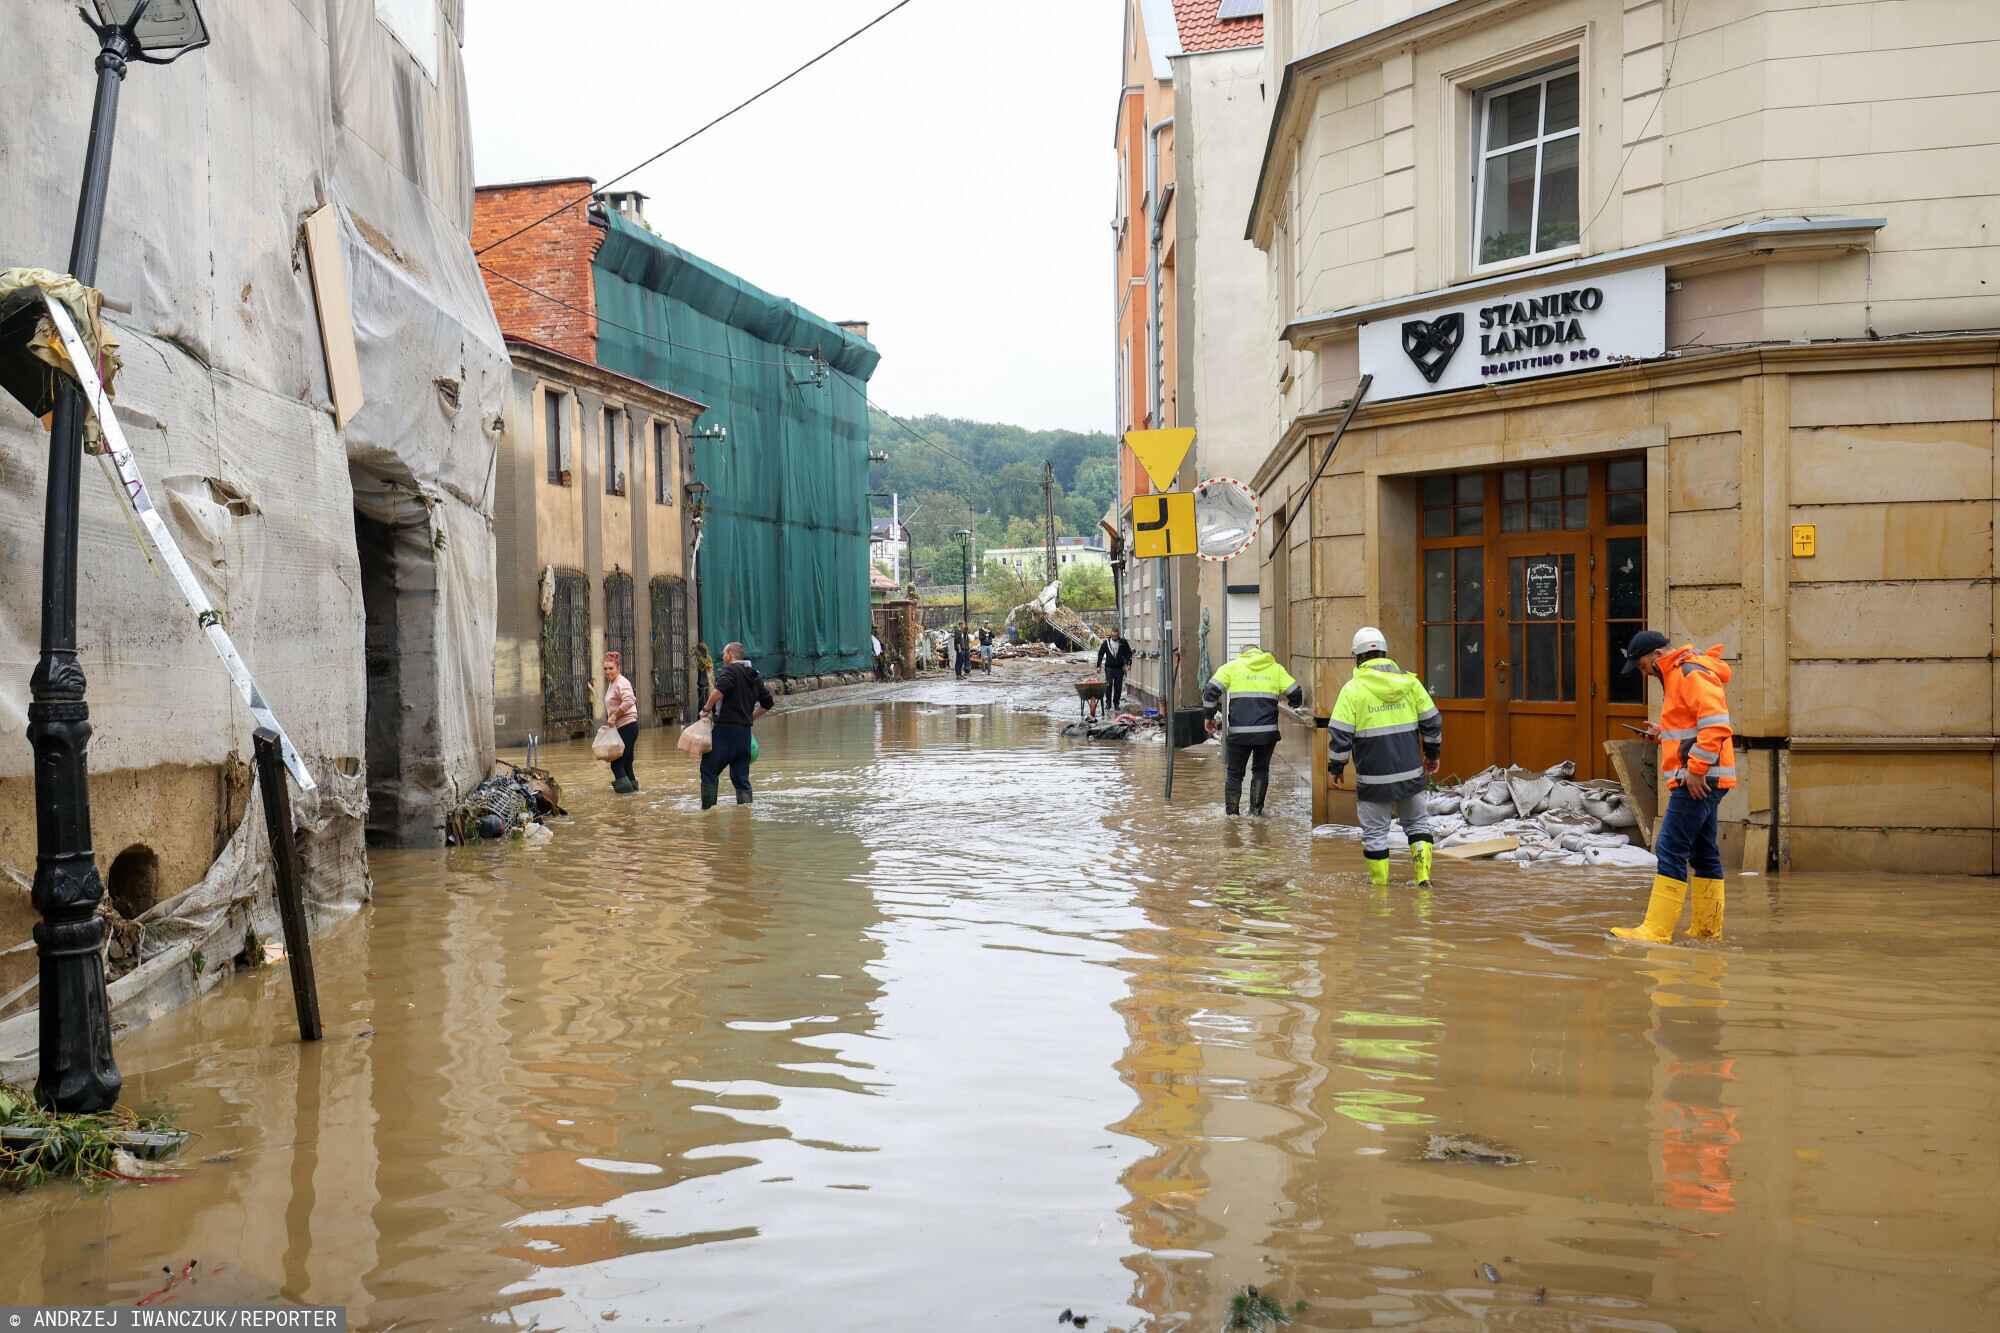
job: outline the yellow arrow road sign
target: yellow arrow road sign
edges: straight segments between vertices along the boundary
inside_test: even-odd
[[[1194,496],[1192,492],[1166,492],[1132,497],[1134,556],[1141,558],[1167,557],[1197,554],[1198,548]]]
[[[1177,473],[1196,437],[1196,431],[1190,427],[1126,432],[1124,439],[1151,479],[1155,488],[1160,491],[1171,491]]]

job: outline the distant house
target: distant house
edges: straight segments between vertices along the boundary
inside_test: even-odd
[[[980,553],[978,565],[981,574],[995,565],[1008,567],[1024,573],[1038,573],[1046,570],[1047,548],[1042,545],[1025,547],[1003,547],[989,548]],[[1088,565],[1109,568],[1110,552],[1104,545],[1083,537],[1065,537],[1057,539],[1057,555],[1059,570]]]

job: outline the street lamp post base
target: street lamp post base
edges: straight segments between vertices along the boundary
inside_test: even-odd
[[[93,914],[84,918],[37,923],[33,932],[40,956],[40,1063],[35,1097],[42,1106],[64,1113],[84,1113],[108,1110],[115,1106],[122,1090],[122,1078],[113,1059],[102,949],[104,930],[102,920]]]

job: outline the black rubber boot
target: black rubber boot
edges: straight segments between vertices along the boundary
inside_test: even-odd
[[[1249,801],[1249,813],[1254,816],[1262,816],[1269,783],[1268,775],[1256,775],[1251,778]]]
[[[736,787],[735,792],[736,804],[741,805],[752,805],[752,789],[747,787]]]
[[[1240,781],[1225,781],[1225,814],[1232,816],[1240,814],[1241,785]]]
[[[719,780],[710,780],[704,779],[701,784],[701,809],[706,810],[712,808],[717,804],[719,792]]]

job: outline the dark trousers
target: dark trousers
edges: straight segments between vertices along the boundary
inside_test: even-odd
[[[1125,678],[1124,669],[1108,666],[1105,673],[1106,691],[1106,698],[1110,711],[1115,713],[1121,710]]]
[[[955,664],[955,674],[959,677],[963,677],[969,674],[970,668],[969,652],[963,648],[956,651]]]
[[[1718,812],[1724,793],[1712,787],[1708,797],[1698,800],[1687,793],[1684,787],[1675,787],[1670,793],[1667,809],[1655,833],[1654,846],[1658,875],[1674,880],[1688,881],[1691,869],[1694,876],[1709,879],[1724,879],[1724,870],[1717,837]]]
[[[621,757],[610,764],[611,773],[615,783],[621,777],[636,785],[636,777],[634,772],[635,748],[640,730],[640,723],[634,722],[618,728],[618,734],[626,747]]]
[[[719,788],[720,775],[725,768],[729,770],[739,803],[748,803],[751,797],[750,768],[750,747],[753,729],[749,726],[717,724],[713,728],[712,748],[701,758],[700,772],[705,795]]]
[[[1225,795],[1228,800],[1235,801],[1241,794],[1246,768],[1251,768],[1259,783],[1267,783],[1276,739],[1252,745],[1229,742],[1225,746]]]

